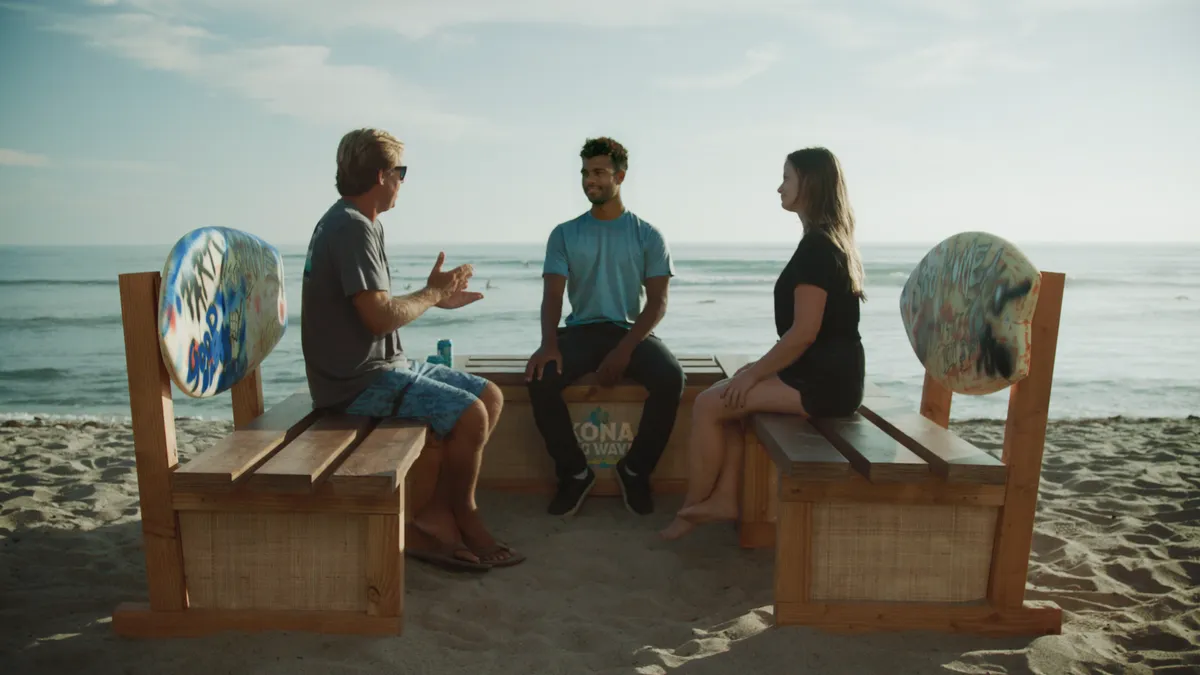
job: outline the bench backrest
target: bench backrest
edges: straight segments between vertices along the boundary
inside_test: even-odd
[[[282,256],[274,246],[248,232],[222,227],[205,227],[187,233],[171,249],[163,269],[158,300],[159,346],[164,363],[175,385],[187,395],[198,398],[214,396],[230,389],[254,371],[278,344],[287,328],[288,319]]]

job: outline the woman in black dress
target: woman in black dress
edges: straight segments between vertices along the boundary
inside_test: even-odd
[[[839,160],[825,148],[806,148],[789,154],[783,168],[783,182],[778,189],[783,209],[799,214],[804,236],[778,278],[774,290],[774,317],[779,340],[764,356],[740,368],[734,376],[713,385],[695,399],[690,437],[688,493],[674,521],[660,534],[671,540],[687,533],[698,523],[736,519],[738,512],[737,496],[742,464],[739,420],[753,412],[776,412],[815,417],[837,417],[852,414],[862,402],[865,372],[864,352],[859,332],[860,304],[864,299],[862,262],[855,240],[853,215]]]

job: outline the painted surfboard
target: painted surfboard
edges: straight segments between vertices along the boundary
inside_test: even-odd
[[[1016,383],[1028,375],[1033,316],[1040,288],[1040,273],[1030,260],[1011,242],[987,232],[963,232],[947,238],[928,252],[911,273],[903,288],[899,302],[903,325],[915,354],[930,375],[954,393],[980,395],[992,393]]]
[[[162,273],[158,316],[161,354],[175,385],[190,397],[198,398],[211,397],[226,391],[263,361],[278,344],[287,328],[287,308],[282,257],[276,248],[255,235],[226,227],[203,227],[187,233],[171,249]]]

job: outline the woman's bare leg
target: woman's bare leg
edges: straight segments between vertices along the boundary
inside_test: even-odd
[[[744,437],[740,420],[723,421],[724,439],[724,459],[716,485],[707,499],[695,504],[687,505],[679,511],[679,515],[691,522],[698,523],[735,520],[739,514],[738,495],[738,486],[741,476]]]
[[[664,538],[674,539],[687,535],[696,523],[737,518],[737,485],[741,475],[741,442],[728,442],[724,423],[736,421],[751,413],[766,412],[806,415],[798,392],[773,375],[748,390],[743,408],[729,409],[720,397],[725,383],[719,383],[697,397],[693,413],[693,433],[689,450],[689,485],[684,504],[674,521],[660,533]],[[697,421],[703,420],[707,425],[698,428]]]
[[[721,472],[725,454],[724,421],[720,410],[725,406],[721,396],[726,380],[714,385],[697,396],[693,404],[688,453],[688,485],[683,504],[684,509],[705,501],[711,494]],[[678,516],[659,533],[666,539],[676,539],[691,530],[694,524]]]

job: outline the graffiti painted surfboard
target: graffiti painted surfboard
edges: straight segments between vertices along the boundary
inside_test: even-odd
[[[899,302],[903,325],[916,356],[932,377],[955,393],[977,395],[993,393],[1018,382],[1028,375],[1033,316],[1040,287],[1040,273],[1033,264],[1016,246],[1000,237],[984,232],[963,232],[947,238],[928,252],[911,273],[903,288]]]
[[[276,248],[252,234],[225,227],[205,227],[187,233],[171,249],[162,273],[158,317],[161,354],[174,383],[187,395],[197,398],[211,397],[225,391],[260,364],[280,341],[287,327],[287,310],[282,257]]]

